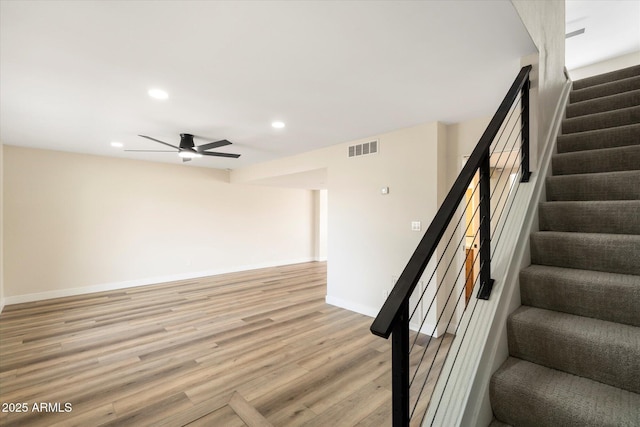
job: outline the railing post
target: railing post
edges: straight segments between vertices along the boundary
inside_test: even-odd
[[[409,361],[409,312],[408,301],[402,307],[397,320],[393,328],[392,337],[392,397],[393,427],[409,427]]]
[[[480,208],[479,206],[480,217],[480,287],[476,298],[488,300],[491,293],[492,287],[494,282],[491,278],[491,247],[490,243],[491,231],[490,217],[491,219],[490,196],[490,155],[488,148],[480,165]]]
[[[521,116],[522,138],[521,154],[522,170],[521,182],[528,182],[531,175],[530,168],[530,142],[529,137],[530,133],[529,118],[529,98],[530,80],[528,76],[521,90]]]

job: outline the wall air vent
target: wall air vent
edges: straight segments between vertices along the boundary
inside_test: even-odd
[[[585,33],[585,28],[581,28],[576,30],[565,34],[565,39],[569,39],[569,38],[577,36],[581,34]]]
[[[372,154],[376,154],[379,149],[379,140],[374,140],[361,144],[353,145],[348,147],[348,157],[353,157]]]

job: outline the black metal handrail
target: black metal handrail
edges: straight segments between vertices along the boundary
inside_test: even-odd
[[[530,84],[529,75],[532,67],[529,65],[522,68],[453,185],[370,328],[373,334],[386,338],[392,335],[392,356],[393,426],[409,426],[409,300],[424,271],[431,260],[465,193],[475,174],[479,171],[480,181],[480,217],[490,218],[490,147],[508,115],[512,105],[520,98],[522,111],[521,118],[521,182],[527,182],[531,174],[529,166],[529,92]],[[486,220],[480,223],[480,287],[476,298],[489,299],[492,287],[491,270],[490,221]]]

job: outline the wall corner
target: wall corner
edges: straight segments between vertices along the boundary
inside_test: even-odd
[[[5,306],[4,289],[4,242],[3,223],[4,201],[3,197],[4,191],[4,157],[3,153],[4,149],[4,145],[0,141],[0,314]]]

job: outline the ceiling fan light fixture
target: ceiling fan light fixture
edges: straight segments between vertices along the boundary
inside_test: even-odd
[[[199,158],[203,156],[201,154],[194,151],[183,149],[185,150],[182,150],[178,153],[179,157],[184,158],[188,158],[190,159],[195,158]]]

